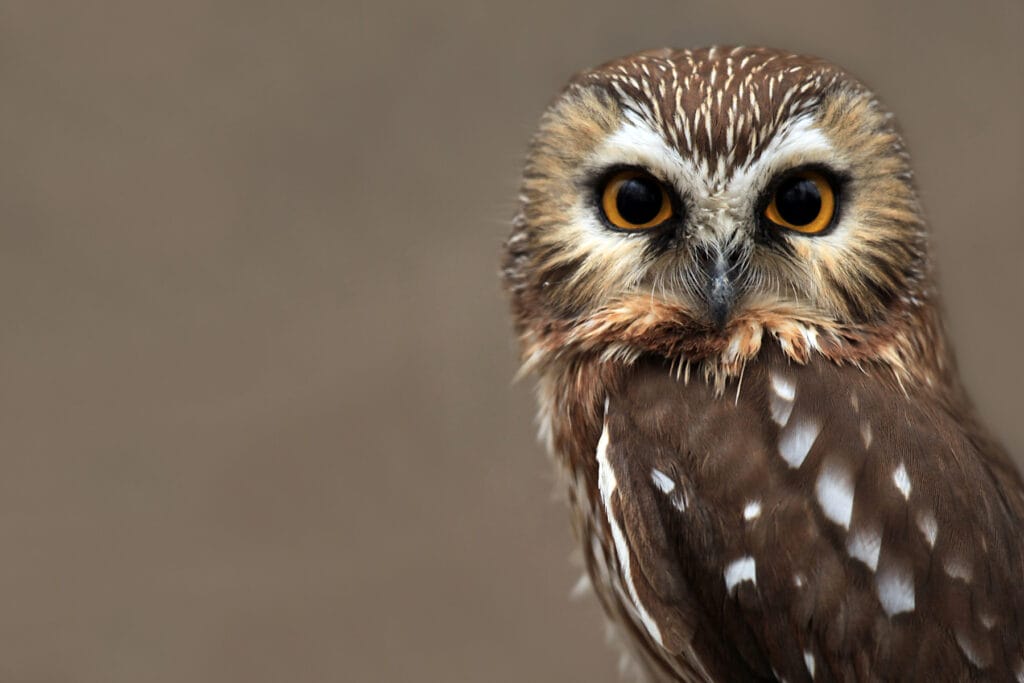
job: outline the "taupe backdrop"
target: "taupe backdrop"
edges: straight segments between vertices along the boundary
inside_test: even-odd
[[[567,522],[546,459],[535,441],[530,383],[510,384],[517,363],[497,278],[499,250],[514,209],[521,155],[539,113],[572,71],[639,48],[758,42],[819,54],[845,65],[873,85],[903,120],[932,222],[950,321],[968,384],[988,421],[1018,455],[1024,454],[1021,385],[1024,146],[1024,5],[1018,0],[889,3],[587,2],[137,2],[7,2],[0,15],[0,682],[614,681],[616,664],[594,604],[568,598],[576,577]]]

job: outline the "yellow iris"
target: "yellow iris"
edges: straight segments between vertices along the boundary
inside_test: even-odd
[[[601,199],[602,209],[609,222],[616,227],[623,230],[643,230],[656,227],[670,218],[673,213],[672,203],[668,194],[662,184],[652,176],[644,172],[633,170],[626,170],[614,174],[604,187]]]
[[[769,205],[765,210],[765,216],[774,224],[792,230],[807,234],[819,233],[830,226],[835,212],[835,193],[829,181],[820,173],[813,171],[801,171],[785,179],[776,190]]]

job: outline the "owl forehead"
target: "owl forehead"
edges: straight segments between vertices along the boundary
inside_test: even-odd
[[[840,85],[859,92],[862,88],[850,77],[836,67],[819,59],[761,48],[709,48],[704,50],[662,51],[642,53],[607,64],[581,75],[576,81],[579,85],[604,89],[622,108],[628,119],[658,133],[667,146],[706,169],[708,174],[724,181],[763,156],[778,135],[795,123],[809,120],[825,95]]]

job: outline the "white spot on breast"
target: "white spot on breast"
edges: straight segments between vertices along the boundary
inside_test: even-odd
[[[792,413],[796,389],[794,382],[774,372],[771,377],[772,394],[769,398],[769,403],[772,419],[781,426],[785,426],[788,422]]]
[[[793,403],[786,401],[774,395],[770,397],[769,406],[772,418],[778,425],[783,426],[787,424],[793,409]]]
[[[885,568],[876,575],[876,586],[880,602],[887,615],[891,617],[897,614],[914,610],[915,604],[914,580],[909,568],[902,566]]]
[[[865,419],[863,419],[860,424],[860,432],[865,449],[869,449],[873,441],[873,431],[870,422]]]
[[[956,629],[956,640],[958,645],[965,656],[976,668],[983,668],[989,665],[990,657],[973,643],[968,635],[959,629]]]
[[[630,550],[624,533],[618,524],[612,509],[611,502],[612,495],[617,487],[617,479],[608,457],[608,449],[610,441],[607,420],[605,420],[595,456],[598,464],[598,485],[607,520],[612,536],[621,574],[624,580],[631,599],[640,620],[654,641],[663,646],[662,637],[658,626],[639,599],[632,577]],[[608,409],[608,401],[605,405],[606,414]]]
[[[820,431],[820,424],[814,419],[804,419],[788,427],[783,433],[779,440],[779,452],[782,458],[788,463],[791,468],[799,468],[809,453]]]
[[[682,491],[677,491],[670,496],[670,501],[675,508],[680,512],[684,512],[686,510],[688,501],[686,494]]]
[[[859,412],[859,398],[855,392],[851,392],[850,398],[851,406],[855,412]]]
[[[923,512],[919,512],[916,518],[917,526],[924,536],[930,548],[934,548],[937,537],[938,527],[937,522],[933,514],[928,510]]]
[[[853,481],[848,470],[841,465],[831,464],[824,467],[818,477],[815,488],[818,501],[822,509],[823,514],[829,519],[843,527],[849,529],[854,499]]]
[[[756,586],[756,562],[751,556],[744,556],[730,563],[725,569],[724,574],[724,578],[727,590],[730,595],[734,592],[736,586],[743,581],[752,581]]]
[[[802,574],[796,573],[798,574],[794,574],[793,579],[794,586],[798,588],[802,588],[805,583],[805,578]]]
[[[744,508],[743,513],[744,519],[749,521],[755,519],[761,515],[761,505],[760,501],[750,501]]]
[[[943,566],[945,573],[952,578],[962,580],[968,583],[972,580],[973,573],[972,568],[969,563],[962,558],[957,557],[948,558],[944,561]]]
[[[996,618],[992,615],[988,613],[982,613],[979,618],[982,624],[986,630],[991,630],[996,623]]]
[[[877,570],[882,541],[881,535],[875,530],[859,530],[851,535],[848,542],[847,549],[850,556],[861,561],[873,571]]]
[[[675,488],[675,482],[667,475],[654,467],[651,472],[652,483],[661,491],[666,494],[671,493]]]
[[[907,471],[903,462],[901,462],[893,473],[893,482],[906,500],[909,500],[909,496],[911,492],[912,488],[911,482]]]
[[[815,672],[815,659],[813,653],[809,650],[805,650],[803,654],[804,662],[808,672],[811,677],[814,678]]]
[[[796,388],[795,383],[779,374],[772,372],[771,381],[772,389],[777,396],[784,401],[791,402],[795,399]]]

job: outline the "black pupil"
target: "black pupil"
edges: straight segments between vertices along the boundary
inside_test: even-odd
[[[802,226],[809,224],[817,218],[821,210],[822,200],[816,183],[809,179],[797,176],[783,181],[777,190],[775,196],[776,207],[780,216],[791,225]]]
[[[653,221],[661,210],[663,198],[660,186],[654,179],[645,177],[636,177],[625,180],[620,186],[616,198],[616,207],[623,220],[635,225],[642,225]]]

